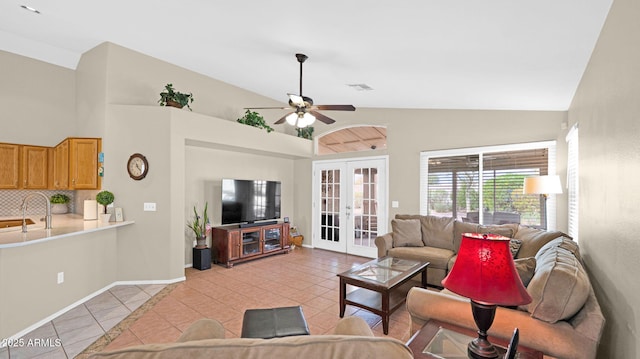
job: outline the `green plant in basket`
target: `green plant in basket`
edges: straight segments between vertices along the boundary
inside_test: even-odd
[[[171,83],[170,83],[165,86],[165,91],[160,93],[161,98],[158,102],[162,106],[170,106],[174,107],[181,108],[185,106],[191,111],[190,105],[189,104],[193,102],[194,99],[192,93],[187,94],[176,91]]]
[[[58,193],[51,196],[50,201],[53,204],[65,204],[70,202],[70,197],[67,196],[67,195],[60,193]]]

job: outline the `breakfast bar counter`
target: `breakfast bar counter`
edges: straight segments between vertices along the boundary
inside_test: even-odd
[[[65,215],[56,215],[52,216],[52,228],[46,230],[43,222],[33,216],[30,217],[35,224],[27,225],[27,233],[22,233],[21,226],[0,229],[0,249],[30,245],[67,237],[85,234],[91,232],[117,228],[135,223],[134,221],[112,222],[102,222],[98,220],[84,220],[81,214],[67,214]],[[14,219],[17,217],[10,217]]]

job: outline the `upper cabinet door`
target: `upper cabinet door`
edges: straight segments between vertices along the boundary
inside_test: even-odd
[[[22,146],[22,174],[23,188],[28,189],[48,189],[48,147],[32,146]]]
[[[68,189],[69,187],[69,139],[63,141],[54,148],[53,173],[53,189]]]
[[[17,189],[21,187],[20,178],[20,163],[21,145],[7,144],[2,143],[0,146],[0,189]]]
[[[69,141],[69,162],[71,189],[100,189],[101,179],[98,173],[98,154],[101,150],[101,140],[96,138],[71,138]]]

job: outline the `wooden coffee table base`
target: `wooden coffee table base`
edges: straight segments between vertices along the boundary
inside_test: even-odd
[[[347,304],[362,308],[382,317],[383,334],[388,334],[390,315],[406,301],[406,296],[409,290],[415,285],[409,281],[411,278],[419,273],[421,274],[421,286],[426,289],[427,281],[427,264],[422,269],[391,287],[380,286],[366,282],[347,277],[340,276],[340,318],[344,317],[345,310]],[[349,293],[345,290],[347,284],[355,286],[359,288]]]

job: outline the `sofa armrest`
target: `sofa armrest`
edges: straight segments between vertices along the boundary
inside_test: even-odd
[[[198,320],[189,326],[182,334],[177,340],[178,343],[192,341],[196,340],[213,339],[224,339],[225,335],[225,330],[222,324],[216,320],[207,318]]]
[[[347,335],[364,336],[368,336],[373,337],[374,335],[371,329],[364,319],[354,316],[349,317],[345,317],[339,320],[334,330],[333,335]]]
[[[560,321],[552,324],[531,317],[528,312],[500,307],[497,307],[494,321],[488,334],[508,341],[516,327],[520,330],[520,344],[541,351],[547,355],[560,358],[595,358],[597,350],[598,341],[594,341],[578,332],[567,321]],[[430,318],[473,330],[477,330],[473,317],[470,304],[467,298],[415,287],[408,293],[406,305],[411,318],[411,334],[416,333]]]
[[[388,233],[381,236],[376,237],[375,242],[378,252],[378,258],[380,258],[386,256],[389,249],[391,249],[393,244],[392,233]]]

